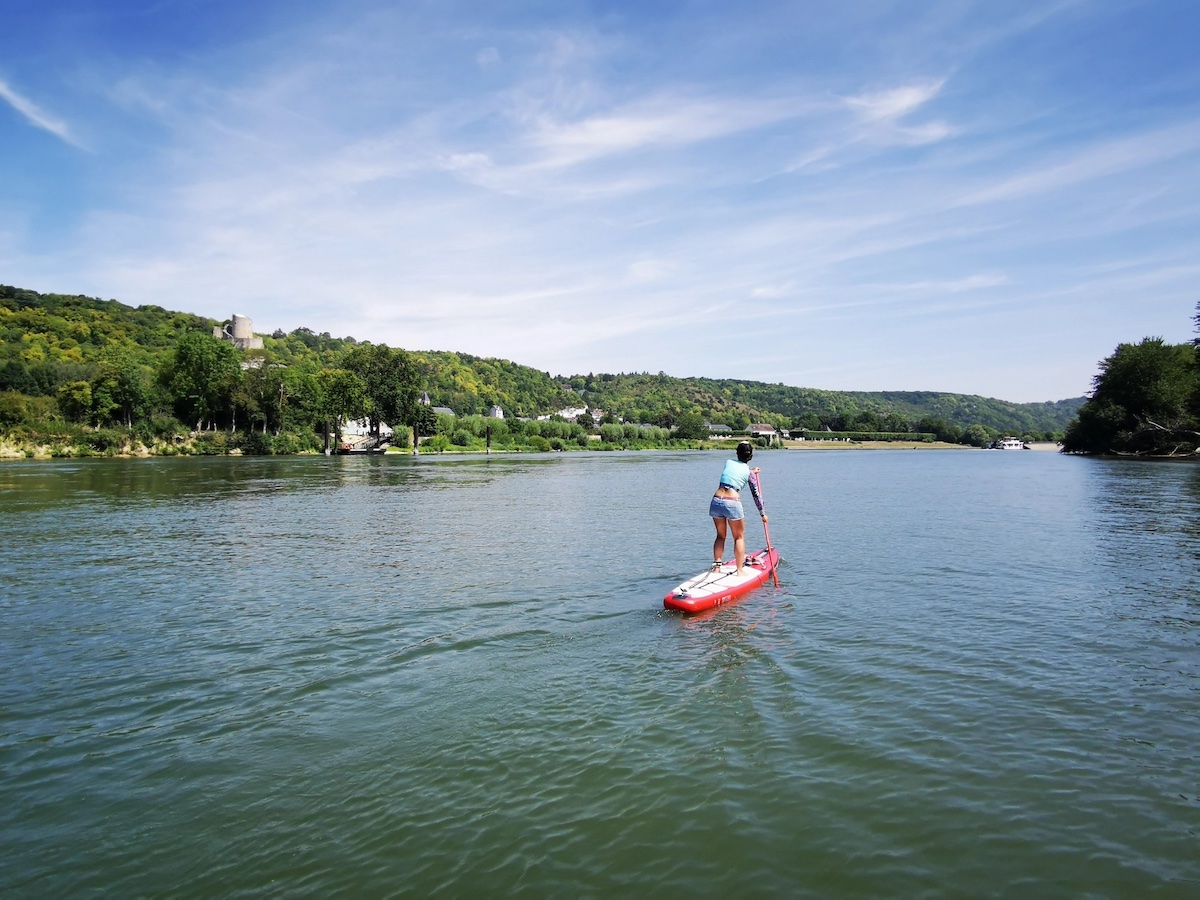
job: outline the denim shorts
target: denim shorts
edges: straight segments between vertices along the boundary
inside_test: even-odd
[[[714,496],[709,506],[709,515],[714,518],[723,518],[731,520],[739,520],[744,519],[744,513],[741,501],[722,498]]]

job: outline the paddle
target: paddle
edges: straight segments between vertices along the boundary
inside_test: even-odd
[[[765,500],[763,496],[761,485],[761,480],[759,474],[755,472],[751,472],[750,478],[753,484],[756,489],[760,512],[765,515]],[[769,557],[772,551],[769,533],[768,525],[764,517],[763,523],[765,539]],[[771,572],[776,588],[780,587],[776,571],[777,566],[773,563]]]

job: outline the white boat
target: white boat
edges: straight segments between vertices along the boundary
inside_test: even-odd
[[[1006,437],[994,443],[995,449],[1008,450],[1017,450],[1028,449],[1028,446],[1020,439],[1013,437]]]

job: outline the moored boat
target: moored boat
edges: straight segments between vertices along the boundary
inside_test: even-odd
[[[1009,436],[994,442],[993,446],[995,449],[1008,450],[1013,450],[1030,449],[1027,444],[1018,438]]]

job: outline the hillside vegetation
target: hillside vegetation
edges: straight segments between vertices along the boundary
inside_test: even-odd
[[[413,427],[461,447],[499,434],[522,445],[631,445],[705,437],[705,422],[728,425],[737,433],[752,423],[768,423],[783,429],[932,433],[945,440],[981,444],[1004,432],[1041,440],[1062,433],[1084,400],[1020,404],[976,396],[930,392],[837,392],[731,379],[684,378],[644,373],[556,376],[515,362],[446,351],[400,350],[301,328],[264,337],[264,349],[242,352],[210,336],[218,321],[153,305],[131,307],[114,300],[38,292],[0,285],[0,426],[11,439],[39,442],[79,440],[79,428],[107,436],[86,438],[92,448],[122,443],[117,429],[161,450],[180,443],[180,435],[204,435],[216,453],[239,447],[247,452],[290,452],[319,448],[324,430],[342,419],[359,417]],[[518,422],[585,406],[597,412],[574,423],[522,424]],[[427,393],[432,406],[452,409],[456,417],[437,416],[416,401]],[[508,417],[503,427],[479,418],[495,405]]]
[[[990,430],[1039,437],[1062,431],[1076,414],[1084,397],[1054,402],[1021,404],[977,396],[936,392],[840,392],[732,379],[682,378],[644,373],[634,374],[575,376],[564,381],[591,404],[621,417],[650,421],[658,417],[677,415],[689,409],[700,409],[711,421],[729,424],[737,430],[752,422],[771,423],[783,428],[796,428],[869,431],[931,431],[937,429],[909,427],[921,422],[941,422],[964,429],[977,424]]]

